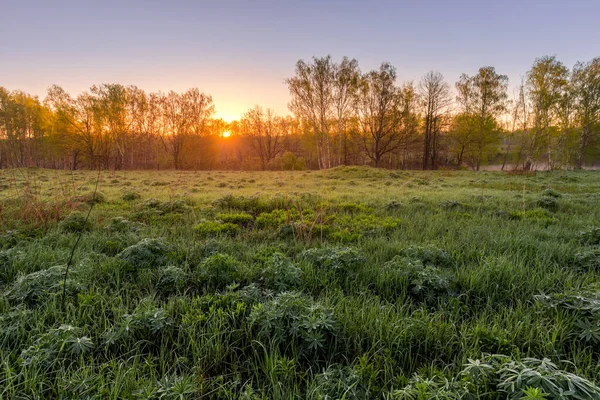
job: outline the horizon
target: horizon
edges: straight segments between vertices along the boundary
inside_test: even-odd
[[[430,69],[441,72],[454,91],[454,84],[461,73],[473,74],[482,66],[494,66],[497,72],[509,76],[509,96],[538,56],[554,55],[570,69],[578,61],[587,61],[593,58],[600,35],[589,27],[600,10],[600,4],[590,1],[577,1],[566,14],[562,3],[553,1],[540,5],[530,2],[521,6],[515,1],[475,9],[475,1],[464,1],[457,7],[451,4],[398,4],[386,1],[365,7],[361,2],[330,2],[324,5],[310,0],[299,5],[266,1],[251,5],[237,1],[218,3],[190,4],[180,1],[173,6],[154,2],[130,2],[124,5],[112,1],[96,4],[62,1],[52,3],[24,2],[5,6],[0,26],[0,35],[14,37],[4,48],[0,67],[1,85],[10,90],[19,90],[44,98],[50,85],[57,84],[75,96],[95,84],[114,83],[137,86],[146,91],[181,92],[193,86],[213,97],[217,117],[228,121],[237,120],[254,105],[270,108],[280,115],[288,115],[289,93],[284,81],[293,75],[296,61],[331,54],[336,61],[345,56],[357,59],[363,72],[377,68],[381,62],[388,61],[398,69],[398,82],[417,81]],[[543,18],[531,18],[540,7],[544,12]]]

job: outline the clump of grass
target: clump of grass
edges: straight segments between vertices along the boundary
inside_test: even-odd
[[[135,269],[156,268],[167,263],[169,259],[169,254],[171,251],[171,247],[159,239],[146,238],[134,245],[128,247],[118,254],[118,258],[126,262],[127,264]]]
[[[61,294],[63,289],[63,282],[65,271],[65,266],[60,265],[38,271],[25,275],[19,275],[16,279],[4,294],[5,298],[12,303],[33,306],[45,301],[52,297]],[[74,278],[74,273],[68,279],[66,283],[66,290],[68,295],[71,296],[79,292],[84,286]]]
[[[546,197],[546,196],[538,199],[536,203],[538,207],[549,210],[549,211],[556,212],[559,208],[559,204],[555,197]]]
[[[253,222],[254,219],[252,215],[242,212],[237,213],[218,213],[216,218],[226,223],[232,223],[238,225],[247,225]]]
[[[234,235],[240,231],[240,228],[237,224],[229,222],[209,221],[204,221],[196,225],[194,229],[201,237],[206,237],[224,235]]]
[[[86,221],[86,217],[80,213],[72,213],[60,222],[59,226],[61,231],[71,233],[77,233],[91,230],[91,225],[89,221]]]
[[[121,198],[125,201],[133,201],[137,200],[141,198],[141,196],[139,193],[131,191],[128,191],[123,194]]]

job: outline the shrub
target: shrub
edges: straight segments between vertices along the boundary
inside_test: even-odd
[[[302,274],[302,270],[293,264],[289,258],[279,252],[275,252],[264,259],[261,263],[261,280],[265,287],[279,291],[289,290],[299,286]]]
[[[140,230],[143,226],[143,224],[129,221],[123,217],[117,216],[119,217],[113,217],[110,221],[106,227],[107,230],[111,232],[121,232],[136,231]]]
[[[300,258],[316,266],[317,268],[335,272],[340,275],[346,275],[355,273],[366,261],[366,259],[357,248],[344,247],[332,248],[327,247],[323,248],[313,248],[305,250],[301,253]]]
[[[102,334],[105,340],[104,344],[108,346],[118,345],[128,341],[134,342],[142,340],[152,342],[160,343],[160,338],[172,324],[171,319],[165,314],[164,310],[155,306],[152,301],[142,301],[135,311],[131,314],[124,314],[120,320],[111,328]]]
[[[550,311],[563,310],[567,311],[575,316],[575,322],[572,328],[574,332],[578,335],[579,339],[597,344],[600,343],[600,286],[596,285],[592,285],[581,289],[573,290],[569,290],[562,293],[557,293],[550,295],[538,295],[534,297],[537,301]]]
[[[247,225],[253,221],[253,216],[247,213],[242,212],[238,213],[221,213],[217,214],[217,218],[222,221],[226,223],[231,223],[239,225]]]
[[[168,261],[171,248],[160,239],[156,239],[146,238],[134,245],[128,247],[116,256],[136,269],[155,267],[163,265]]]
[[[259,214],[255,220],[255,224],[259,227],[263,228],[268,227],[277,227],[285,223],[287,219],[287,213],[283,210],[276,209],[271,212],[263,213]]]
[[[451,210],[464,209],[465,205],[462,203],[456,200],[446,200],[441,203],[442,208],[448,209]]]
[[[388,286],[392,288],[392,293],[397,294],[407,287],[411,296],[417,300],[432,304],[436,302],[438,298],[445,297],[450,293],[451,285],[451,278],[449,274],[432,265],[425,265],[422,260],[403,257],[396,257],[384,265],[381,273],[384,278],[384,282],[380,282],[380,286]]]
[[[541,198],[537,200],[537,206],[550,211],[554,212],[558,210],[559,206],[559,204],[555,197],[541,197]]]
[[[231,235],[235,234],[240,230],[239,226],[233,223],[227,222],[209,221],[205,221],[196,225],[194,229],[199,234],[204,237],[222,235]]]
[[[185,271],[179,267],[173,266],[168,266],[160,270],[159,276],[156,287],[158,292],[165,296],[168,296],[174,293],[177,293],[184,289],[187,279],[187,275]]]
[[[82,195],[77,196],[75,200],[86,203],[90,205],[94,204],[98,204],[105,203],[106,201],[106,197],[103,193],[99,192],[89,192]]]
[[[125,192],[122,196],[122,199],[125,201],[133,201],[141,198],[141,196],[139,193],[130,191],[129,192]]]
[[[536,222],[536,223],[551,224],[557,222],[556,218],[551,216],[546,210],[537,208],[539,209],[520,211],[514,211],[510,213],[510,219],[515,220],[522,220]]]
[[[79,213],[72,213],[59,224],[60,229],[64,232],[76,233],[80,232],[89,231],[90,229],[90,225],[89,221],[86,221],[86,217]]]
[[[425,266],[448,267],[452,267],[452,260],[450,254],[445,251],[434,246],[413,246],[403,250],[401,253],[403,256],[421,261]]]
[[[203,261],[196,270],[194,276],[195,280],[202,286],[206,286],[211,289],[223,289],[235,282],[240,282],[244,277],[244,272],[241,264],[234,258],[230,255],[224,254],[214,254]]]
[[[32,345],[23,350],[20,357],[23,365],[39,365],[50,366],[56,360],[69,361],[77,359],[78,356],[90,352],[95,348],[94,344],[90,338],[86,336],[79,336],[81,329],[68,325],[61,325],[59,328],[51,329],[47,332],[37,336]]]
[[[572,373],[562,370],[555,364],[548,359],[525,358],[520,361],[516,361],[506,356],[500,355],[493,355],[474,360],[470,359],[458,376],[450,379],[438,375],[427,379],[418,374],[409,380],[409,384],[402,389],[393,391],[392,398],[397,400],[412,399],[446,399],[479,398],[485,394],[485,398],[526,399],[567,399],[580,400],[584,399],[595,400],[600,399],[600,388],[593,383]]]
[[[585,250],[578,252],[575,256],[575,262],[578,266],[588,270],[600,269],[600,248],[592,248],[594,249]]]
[[[542,196],[547,197],[559,198],[562,197],[562,194],[553,189],[549,188],[547,189],[546,189],[542,192]]]
[[[316,400],[333,399],[365,399],[372,398],[373,395],[355,368],[332,365],[321,373],[317,374],[307,390],[307,398]]]
[[[338,327],[338,323],[334,317],[333,311],[319,303],[314,301],[298,292],[284,292],[265,302],[254,305],[248,321],[257,331],[258,338],[280,346],[282,352],[292,352],[292,354],[298,354],[312,361],[317,354],[327,351],[334,351],[336,339],[340,337],[341,333]]]
[[[585,244],[592,245],[596,245],[600,244],[600,229],[599,227],[595,227],[588,230],[584,231],[578,233],[578,236],[581,242]]]
[[[4,294],[5,298],[11,302],[33,306],[45,301],[50,297],[62,294],[65,270],[65,266],[61,265],[38,271],[25,275],[20,275]],[[77,271],[71,271],[67,281],[66,289],[69,296],[74,295],[84,288],[74,277]]]

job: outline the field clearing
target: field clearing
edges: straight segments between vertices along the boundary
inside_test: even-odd
[[[500,172],[439,171],[395,171],[358,167],[340,167],[323,171],[269,172],[192,171],[60,171],[36,169],[0,170],[0,398],[128,398],[309,399],[600,398],[600,348],[600,175],[594,171],[512,175]],[[68,275],[64,267],[81,234]]]

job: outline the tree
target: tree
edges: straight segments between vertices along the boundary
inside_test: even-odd
[[[583,63],[579,62],[574,66],[572,75],[573,95],[575,102],[576,116],[580,125],[580,133],[575,167],[580,170],[583,164],[588,146],[592,137],[600,131],[600,56],[589,62]]]
[[[527,157],[526,169],[530,169],[533,163],[532,159],[540,138],[545,136],[547,148],[547,167],[550,171],[553,167],[552,150],[552,136],[550,127],[557,112],[558,105],[564,90],[567,88],[567,82],[569,71],[555,56],[546,56],[536,59],[531,69],[527,74],[527,83],[533,109],[533,135]]]
[[[436,165],[440,134],[450,103],[449,85],[445,82],[442,74],[434,71],[429,71],[422,79],[419,84],[419,89],[424,111],[424,140],[422,169],[435,169]]]
[[[286,80],[292,98],[289,104],[290,109],[299,118],[304,119],[310,127],[316,142],[317,154],[319,168],[331,168],[332,162],[330,139],[331,123],[335,116],[335,81],[336,67],[330,56],[319,58],[313,57],[312,65],[300,59],[296,65],[296,73],[294,77]]]
[[[260,106],[256,106],[248,111],[241,120],[242,129],[242,133],[249,141],[250,146],[252,147],[259,158],[263,170],[267,169],[268,164],[285,150],[283,140],[286,134],[286,124],[284,119],[276,116],[272,110],[268,109],[265,112]]]
[[[358,87],[358,83],[360,79],[360,70],[356,59],[350,60],[344,56],[339,64],[334,65],[334,98],[337,121],[337,125],[339,141],[339,151],[338,164],[342,165],[342,156],[346,165],[347,161],[347,151],[346,128],[346,123],[349,117],[352,113],[352,104]]]
[[[497,117],[506,110],[507,98],[508,76],[497,74],[494,67],[481,67],[477,75],[470,77],[464,73],[456,84],[458,94],[457,99],[468,119],[473,119],[476,129],[476,133],[472,138],[475,143],[477,151],[475,158],[474,168],[479,171],[483,154],[485,148],[491,146],[497,141],[498,135]]]
[[[402,118],[402,91],[395,85],[396,71],[390,63],[383,63],[378,70],[371,71],[361,78],[355,101],[357,114],[361,130],[364,147],[367,155],[373,162],[376,168],[380,166],[383,156],[396,150],[405,143],[401,130]]]

